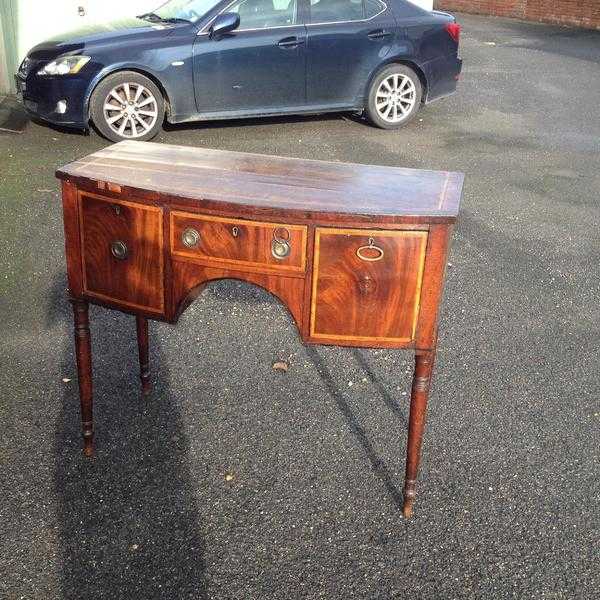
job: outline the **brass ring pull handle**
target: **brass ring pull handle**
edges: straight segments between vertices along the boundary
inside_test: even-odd
[[[374,262],[383,259],[384,255],[384,250],[380,247],[375,245],[373,238],[369,238],[368,245],[361,246],[356,250],[356,254],[358,258],[364,261],[370,262]]]
[[[113,257],[119,260],[126,260],[128,256],[128,250],[127,246],[124,241],[119,240],[115,240],[110,245],[110,250]]]
[[[188,248],[195,248],[199,243],[200,239],[200,235],[196,229],[192,228],[188,228],[183,231],[181,236],[182,244]]]
[[[273,257],[279,260],[285,259],[291,253],[291,245],[289,241],[290,237],[290,234],[288,230],[284,228],[279,228],[273,231],[273,239],[271,245],[271,249]]]

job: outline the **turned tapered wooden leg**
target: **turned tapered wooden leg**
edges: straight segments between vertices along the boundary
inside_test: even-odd
[[[151,391],[149,364],[149,347],[148,326],[148,322],[146,318],[142,316],[136,316],[137,336],[139,359],[142,395],[147,396]]]
[[[92,457],[94,452],[93,443],[93,406],[92,373],[92,359],[91,342],[89,326],[88,305],[87,301],[71,298],[74,316],[74,328],[78,377],[84,448],[84,454]]]
[[[431,351],[424,354],[417,354],[415,358],[415,369],[413,379],[411,396],[407,453],[404,492],[403,514],[407,518],[411,517],[416,494],[416,483],[420,459],[422,440],[425,424],[427,404],[435,353]]]

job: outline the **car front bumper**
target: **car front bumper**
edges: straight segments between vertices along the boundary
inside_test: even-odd
[[[53,124],[67,127],[82,128],[88,128],[88,120],[84,106],[84,100],[88,81],[74,76],[50,77],[42,77],[35,75],[29,75],[26,79],[16,73],[15,80],[17,98],[22,102],[27,113],[31,116]],[[64,111],[60,102],[65,104]]]

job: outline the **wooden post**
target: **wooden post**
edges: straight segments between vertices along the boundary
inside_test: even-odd
[[[410,407],[409,427],[405,476],[403,514],[407,518],[411,517],[416,494],[416,483],[420,459],[422,440],[425,423],[428,397],[435,354],[435,350],[415,355],[415,369],[413,378]]]
[[[149,347],[148,324],[147,317],[136,315],[136,322],[140,372],[142,396],[150,395],[151,390],[149,364]]]
[[[81,408],[82,430],[84,445],[84,454],[92,457],[94,452],[93,443],[93,400],[92,377],[92,356],[90,332],[89,327],[88,302],[77,298],[71,298],[74,316],[74,330],[80,401]]]

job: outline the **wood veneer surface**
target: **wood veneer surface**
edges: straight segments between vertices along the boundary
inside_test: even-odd
[[[101,181],[178,197],[297,211],[388,216],[422,216],[455,218],[458,213],[463,177],[461,173],[317,161],[134,141],[123,141],[68,164],[57,171],[57,176],[62,179],[79,178]]]

